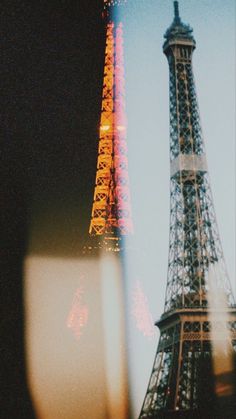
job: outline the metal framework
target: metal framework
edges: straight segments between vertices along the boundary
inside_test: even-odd
[[[175,415],[179,412],[209,408],[214,399],[215,387],[212,363],[214,347],[212,331],[214,329],[217,342],[225,341],[224,324],[226,317],[230,343],[225,351],[226,358],[231,357],[236,346],[236,311],[232,292],[226,269],[215,216],[202,134],[192,66],[192,54],[196,46],[191,27],[182,23],[179,14],[178,1],[174,2],[175,14],[174,21],[166,32],[163,50],[168,60],[170,76],[170,230],[168,273],[164,314],[156,324],[160,329],[160,339],[149,384],[139,418],[164,418],[164,412]],[[224,302],[224,309],[216,303],[217,297],[211,304],[210,295],[220,295]],[[211,418],[216,417],[212,412]],[[226,315],[222,315],[222,309]]]
[[[114,12],[113,6],[121,4],[121,1],[113,1],[105,0],[104,5],[105,13],[104,15],[107,20],[106,29],[106,43],[102,103],[99,137],[97,168],[94,196],[90,226],[89,231],[90,235],[99,236],[103,236],[103,243],[107,249],[120,250],[120,236],[130,234],[133,229],[132,223],[128,171],[127,145],[126,138],[127,124],[125,110],[125,92],[124,69],[123,40],[123,29],[122,22],[113,16]]]

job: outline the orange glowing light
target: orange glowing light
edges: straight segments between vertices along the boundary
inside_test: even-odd
[[[109,130],[110,126],[111,125],[104,125],[99,128],[104,131],[105,131]]]

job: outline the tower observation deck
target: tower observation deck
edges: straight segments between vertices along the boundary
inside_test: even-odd
[[[235,382],[233,363],[236,346],[236,309],[230,282],[228,278],[215,215],[208,172],[192,65],[192,55],[196,47],[192,28],[182,22],[179,13],[179,4],[174,0],[174,19],[164,36],[163,51],[167,58],[169,66],[170,139],[170,225],[168,270],[164,312],[157,324],[160,330],[160,338],[148,387],[140,415],[140,419],[153,418],[233,418],[236,413],[229,410],[235,401]],[[224,409],[224,413],[220,412],[219,406]]]

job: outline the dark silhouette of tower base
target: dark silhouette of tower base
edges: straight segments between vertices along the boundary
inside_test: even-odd
[[[227,274],[214,211],[199,113],[192,67],[192,54],[196,46],[191,27],[182,23],[179,15],[178,2],[174,1],[175,15],[174,20],[165,35],[164,52],[168,59],[170,74],[170,204],[170,234],[168,275],[164,313],[156,324],[160,330],[160,338],[148,387],[140,415],[140,419],[151,418],[187,418],[232,419],[236,417],[235,391],[236,312],[230,283]]]

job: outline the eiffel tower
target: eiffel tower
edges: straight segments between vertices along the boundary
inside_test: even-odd
[[[180,20],[178,1],[174,1],[174,20],[164,35],[165,39],[163,51],[167,58],[169,66],[170,102],[170,232],[168,273],[164,312],[157,324],[160,330],[160,338],[146,394],[139,418],[196,418],[223,419],[236,417],[235,400],[235,375],[234,363],[236,347],[236,308],[230,283],[228,278],[216,221],[208,172],[192,66],[192,55],[196,45],[191,27]]]
[[[91,218],[89,232],[90,236],[99,238],[98,247],[103,247],[107,250],[118,251],[121,249],[121,237],[128,235],[133,231],[129,185],[128,164],[126,134],[127,136],[127,120],[125,110],[125,92],[124,69],[123,36],[123,25],[118,10],[127,0],[104,0],[104,10],[103,14],[106,24],[106,40],[104,72],[101,113],[97,164],[97,168]]]

